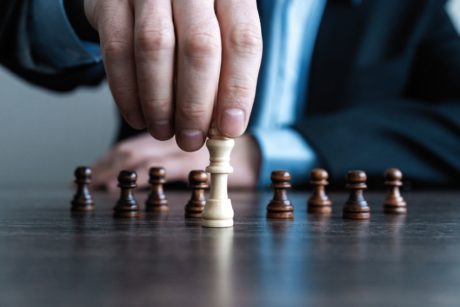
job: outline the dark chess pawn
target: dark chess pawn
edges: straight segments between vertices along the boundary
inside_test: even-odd
[[[206,201],[205,195],[205,191],[208,187],[208,176],[206,172],[201,170],[194,170],[189,173],[189,185],[192,190],[192,195],[190,199],[185,207],[185,217],[197,218],[201,217]]]
[[[393,213],[397,214],[402,213],[407,213],[407,205],[400,193],[400,188],[402,185],[402,180],[403,176],[402,172],[398,169],[394,168],[386,169],[384,176],[385,176],[385,184],[389,189],[389,193],[386,198],[384,202],[384,213]]]
[[[363,194],[363,190],[367,188],[366,182],[367,178],[365,171],[355,170],[353,171],[349,171],[347,177],[347,187],[350,191],[350,195],[349,198],[345,204],[343,210],[343,218],[352,219],[370,219],[370,208],[364,198]]]
[[[313,186],[313,193],[308,201],[308,212],[310,213],[327,214],[331,213],[332,209],[332,202],[328,198],[325,192],[325,186],[328,185],[328,173],[323,169],[313,169],[310,178],[310,182]]]
[[[267,207],[267,217],[275,219],[294,219],[294,209],[291,203],[287,197],[287,189],[292,187],[290,183],[291,177],[289,172],[282,170],[276,170],[271,173],[272,188],[274,189],[273,197]]]
[[[123,170],[119,173],[118,178],[118,185],[121,190],[119,199],[114,207],[115,215],[120,216],[138,216],[139,206],[134,196],[133,191],[137,186],[136,184],[137,176],[136,172]]]
[[[76,192],[71,202],[71,211],[90,211],[94,210],[94,202],[91,195],[89,188],[91,181],[92,170],[88,167],[81,166],[76,169],[74,173],[75,177],[75,182],[77,186]]]
[[[145,210],[152,212],[164,212],[169,210],[168,203],[167,199],[164,193],[163,184],[166,183],[166,170],[162,167],[151,167],[149,171],[149,182],[151,186],[151,190],[149,195],[146,201],[146,206]]]

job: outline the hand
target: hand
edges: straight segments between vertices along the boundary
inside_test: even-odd
[[[138,177],[138,187],[146,187],[148,183],[148,171],[151,166],[162,166],[166,169],[168,181],[178,181],[187,182],[189,170],[200,169],[204,170],[209,163],[209,155],[208,150],[204,147],[197,151],[192,153],[187,153],[179,149],[175,143],[174,139],[162,142],[153,139],[146,133],[136,137],[117,144],[115,148],[111,150],[95,163],[93,167],[93,186],[113,190],[117,189],[117,176],[119,172],[124,169],[137,171]],[[252,188],[257,184],[257,178],[260,159],[258,146],[252,138],[247,135],[243,135],[235,140],[236,143],[231,155],[231,164],[234,169],[234,173],[229,176],[229,187]]]
[[[240,136],[246,128],[253,104],[262,51],[261,32],[256,0],[117,0],[85,0],[85,11],[89,22],[99,33],[107,78],[116,103],[127,122],[136,129],[147,128],[150,134],[158,140],[168,140],[175,134],[178,146],[186,151],[195,151],[202,147],[212,120],[222,135],[233,137]]]

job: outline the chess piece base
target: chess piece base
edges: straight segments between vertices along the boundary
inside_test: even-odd
[[[156,205],[152,206],[146,206],[145,211],[148,212],[168,212],[169,210],[169,206],[167,205]]]
[[[150,212],[165,212],[169,211],[169,208],[167,199],[148,199],[145,204],[145,211]]]
[[[77,205],[79,206],[72,205],[71,210],[71,211],[76,212],[87,212],[94,211],[94,205],[92,204],[88,204],[88,205],[81,206],[83,205]]]
[[[83,200],[73,200],[71,203],[71,211],[78,212],[84,212],[93,211],[94,209],[94,203],[95,202],[82,199]]]
[[[214,228],[233,227],[233,219],[234,213],[230,199],[221,200],[215,199],[208,199],[202,214],[202,226]]]
[[[274,219],[294,219],[294,215],[292,211],[283,212],[277,211],[268,211],[267,214],[267,218]]]
[[[139,211],[135,210],[137,211],[115,211],[113,215],[114,217],[119,218],[128,218],[139,217],[140,215]]]
[[[332,212],[332,203],[330,200],[326,199],[322,199],[316,200],[311,198],[308,202],[307,212],[309,213],[318,214],[328,214]]]
[[[370,219],[370,212],[343,212],[343,218],[348,219],[352,219],[363,220]]]
[[[293,219],[294,217],[294,209],[290,201],[286,199],[287,200],[274,200],[272,199],[267,207],[267,218],[280,219]]]
[[[121,214],[133,212],[137,212],[139,211],[139,207],[137,203],[135,202],[131,203],[117,203],[113,210],[114,210],[115,213],[119,213]]]
[[[205,201],[191,201],[186,205],[185,210],[185,217],[190,218],[201,218],[204,209],[205,203]]]
[[[202,216],[202,212],[185,212],[185,217],[188,218],[201,218]]]
[[[233,225],[233,219],[219,220],[211,220],[203,219],[202,221],[202,225],[203,227],[212,228],[221,228],[232,227]]]
[[[386,204],[384,206],[384,213],[395,214],[403,214],[407,213],[407,208],[405,203],[397,206]]]
[[[313,205],[309,204],[308,209],[307,208],[308,213],[317,214],[329,214],[332,212],[332,208],[331,205]]]
[[[114,216],[117,217],[138,217],[140,213],[139,212],[139,208],[137,204],[135,203],[136,204],[126,205],[117,205],[114,209]]]
[[[348,219],[369,219],[370,217],[370,208],[367,203],[367,202],[362,200],[358,202],[352,201],[347,202],[344,207],[343,212],[343,218]]]

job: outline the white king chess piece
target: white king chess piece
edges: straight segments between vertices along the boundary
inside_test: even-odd
[[[231,201],[228,197],[227,190],[228,175],[234,171],[230,163],[230,155],[235,143],[233,139],[225,137],[219,135],[216,128],[211,128],[206,145],[210,154],[210,165],[205,169],[210,175],[211,180],[210,195],[205,205],[202,215],[202,225],[206,227],[214,227],[218,228],[223,227],[229,227],[233,226],[233,220],[234,212],[232,206]]]

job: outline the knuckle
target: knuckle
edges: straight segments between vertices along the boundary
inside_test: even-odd
[[[215,56],[220,53],[220,38],[218,34],[211,31],[191,31],[186,37],[184,43],[184,52],[187,57],[193,59],[205,59],[209,57]]]
[[[180,116],[186,119],[196,121],[204,121],[204,120],[208,113],[206,109],[203,105],[195,103],[186,103],[179,107],[178,111]]]
[[[175,46],[175,37],[173,31],[166,26],[159,26],[152,28],[153,27],[147,28],[148,27],[141,28],[136,35],[136,44],[141,50],[148,51],[173,50]]]
[[[253,97],[255,93],[254,92],[255,90],[248,85],[244,83],[233,83],[225,86],[224,85],[223,91],[224,95],[226,95],[232,103],[237,105],[239,107],[245,108],[252,101],[252,97]]]
[[[127,158],[131,156],[132,154],[131,147],[124,143],[120,143],[116,145],[114,151],[116,155],[120,157]]]
[[[230,41],[230,48],[236,51],[244,54],[255,55],[261,55],[263,46],[261,33],[259,28],[255,26],[246,24],[241,24],[234,27],[230,34],[229,43]]]
[[[131,54],[130,45],[127,41],[119,40],[110,40],[103,43],[103,53],[105,58],[114,58],[127,57]]]
[[[155,113],[161,112],[162,113],[166,112],[172,108],[172,100],[169,98],[145,98],[141,99],[142,104],[153,110],[154,114]]]

